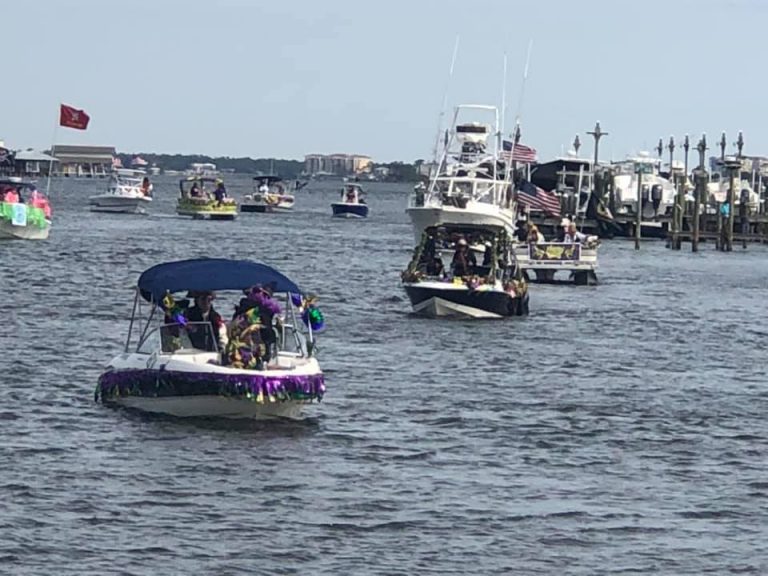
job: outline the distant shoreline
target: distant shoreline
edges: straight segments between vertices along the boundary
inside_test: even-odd
[[[372,172],[357,174],[352,173],[327,175],[306,174],[304,161],[288,159],[238,157],[215,157],[193,154],[166,154],[141,152],[137,153],[116,152],[115,157],[119,159],[123,167],[158,168],[160,172],[183,173],[194,163],[203,163],[214,164],[221,173],[248,174],[252,175],[267,174],[277,174],[286,179],[304,179],[309,178],[326,179],[357,178],[361,181],[416,182],[420,180],[418,169],[421,160],[413,163],[400,162],[372,163]],[[131,163],[138,157],[147,163],[140,166]]]

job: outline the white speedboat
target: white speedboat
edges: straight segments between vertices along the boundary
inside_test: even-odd
[[[96,212],[125,213],[146,213],[145,209],[152,201],[152,186],[146,176],[142,176],[143,172],[124,169],[120,169],[112,175],[106,192],[89,197],[90,210]]]
[[[668,179],[660,175],[661,160],[651,158],[647,152],[642,152],[636,157],[632,157],[620,162],[612,163],[616,173],[613,179],[615,198],[616,213],[620,215],[630,215],[637,214],[638,194],[638,186],[640,187],[641,213],[644,220],[652,221],[658,216],[668,215],[672,213],[677,191],[673,183]],[[637,174],[638,165],[642,165],[646,168],[642,174]],[[643,178],[641,182],[637,182],[639,178]]]
[[[529,300],[527,284],[515,259],[512,240],[503,226],[449,224],[426,228],[415,250],[411,262],[402,275],[402,284],[416,314],[432,317],[487,318],[498,318],[527,315],[529,310]],[[482,247],[481,261],[473,254],[478,247]],[[443,263],[447,256],[451,259],[448,269]]]
[[[125,350],[110,361],[98,381],[94,397],[103,403],[180,417],[211,417],[244,418],[299,417],[306,404],[321,400],[326,390],[323,374],[314,353],[314,333],[318,328],[313,301],[300,298],[301,291],[295,283],[273,268],[252,261],[204,258],[160,264],[147,270],[139,277],[133,311]],[[211,299],[200,295],[215,291],[236,290],[240,296],[250,288],[254,288],[238,305],[238,314],[229,326],[229,339],[223,349],[219,347],[220,329],[209,305],[209,321],[201,321],[202,314],[174,297],[182,291],[194,291],[196,307]],[[271,287],[275,295],[285,295],[282,308],[258,286]],[[142,321],[142,302],[149,302],[148,318]],[[274,337],[270,341],[263,335],[265,330]]]
[[[515,229],[517,201],[512,191],[512,179],[511,168],[502,153],[501,130],[498,110],[495,106],[473,105],[460,105],[455,108],[451,131],[447,133],[444,146],[433,164],[435,166],[426,191],[416,189],[406,211],[412,222],[415,241],[419,242],[425,229],[447,223],[503,227],[511,231]],[[494,124],[462,120],[467,113],[490,115],[494,117]],[[489,149],[489,137],[496,135]]]
[[[367,218],[369,213],[369,208],[364,198],[365,194],[360,184],[348,183],[342,188],[340,201],[331,204],[332,212],[333,217],[342,218]]]
[[[240,207],[241,212],[250,212],[263,213],[289,211],[293,209],[295,202],[295,196],[287,191],[287,184],[283,179],[277,176],[270,175],[254,177],[254,192],[245,196],[242,201]]]
[[[48,238],[51,226],[51,210],[47,199],[37,189],[33,183],[25,182],[18,178],[0,179],[0,240],[44,240]]]
[[[220,220],[234,220],[238,214],[238,206],[236,200],[227,196],[225,191],[221,198],[216,198],[216,190],[219,186],[223,186],[223,181],[219,178],[196,176],[190,176],[179,181],[180,195],[177,202],[176,211],[178,215],[191,217],[195,219]]]

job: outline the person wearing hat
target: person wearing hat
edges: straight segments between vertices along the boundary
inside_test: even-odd
[[[459,238],[456,245],[457,246],[451,264],[452,272],[455,277],[461,277],[469,275],[477,264],[475,256],[469,249],[467,241],[463,238]]]
[[[186,317],[187,321],[192,324],[188,326],[188,334],[193,347],[201,350],[212,351],[223,350],[228,340],[226,325],[221,316],[213,307],[212,303],[216,295],[210,291],[190,291],[189,297],[194,299],[194,305],[187,310]],[[207,323],[212,327],[207,329],[199,324],[195,325],[194,323]]]
[[[569,227],[571,223],[570,219],[566,217],[563,217],[557,230],[557,238],[558,242],[565,242],[565,238]]]

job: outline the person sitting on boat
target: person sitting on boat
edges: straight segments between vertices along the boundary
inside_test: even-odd
[[[189,323],[206,322],[212,326],[210,330],[194,324],[188,326],[188,335],[194,348],[209,351],[223,350],[228,340],[226,326],[221,316],[213,307],[212,303],[215,298],[215,294],[209,291],[197,292],[192,291],[189,295],[194,298],[194,305],[187,310],[186,319]]]
[[[357,202],[357,198],[356,191],[354,187],[355,186],[350,186],[347,188],[346,195],[346,202],[349,203],[355,203]]]
[[[576,227],[576,224],[572,222],[569,225],[566,233],[564,239],[564,243],[581,243],[588,239],[586,235],[578,231]]]
[[[197,181],[194,181],[190,189],[189,195],[193,198],[199,198],[203,196],[203,194],[199,186]]]
[[[152,191],[153,187],[148,177],[144,176],[141,186],[141,191],[144,196],[149,197],[152,195]]]
[[[528,228],[528,232],[526,240],[530,244],[539,244],[545,242],[544,235],[540,231],[536,225],[529,221]]]
[[[557,241],[563,243],[566,241],[565,238],[568,233],[568,229],[571,223],[570,219],[564,216],[561,221],[557,231]]]
[[[5,191],[3,201],[7,203],[18,203],[22,201],[19,194],[17,193],[16,189],[12,187],[8,187]]]
[[[477,265],[476,258],[473,252],[469,250],[469,246],[464,238],[460,238],[457,243],[457,247],[454,254],[451,265],[453,275],[456,277],[468,276],[472,272],[473,268]]]
[[[442,279],[445,275],[445,270],[444,265],[441,258],[438,255],[434,254],[428,259],[425,270],[428,276],[433,276],[438,277]]]
[[[214,196],[219,206],[222,204],[227,195],[226,189],[222,180],[217,180],[216,185],[214,192]]]

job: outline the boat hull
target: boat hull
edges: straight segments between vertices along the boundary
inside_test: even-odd
[[[124,407],[150,413],[167,415],[182,418],[217,418],[252,419],[256,420],[278,418],[300,419],[304,403],[296,402],[287,402],[264,404],[257,404],[247,399],[236,399],[210,395],[206,396],[148,398],[136,397],[116,398],[105,400],[104,404]]]
[[[331,205],[333,217],[342,218],[368,218],[369,208],[366,204],[348,203],[332,203]]]
[[[209,211],[205,210],[187,210],[179,208],[181,209],[177,209],[177,215],[192,217],[193,219],[210,220],[234,220],[237,216],[237,211],[217,211],[213,210]]]
[[[247,370],[212,364],[217,356],[214,352],[189,356],[148,354],[123,354],[114,359],[99,379],[94,398],[106,405],[122,406],[149,412],[181,417],[212,417],[257,419],[268,418],[298,418],[305,404],[321,400],[325,392],[324,377],[315,359],[293,359],[280,356],[279,363],[267,370]]]
[[[280,203],[276,205],[272,205],[260,203],[243,203],[240,207],[240,211],[246,213],[261,213],[284,212],[292,211],[294,202],[288,203]]]
[[[44,240],[48,238],[50,231],[50,222],[47,223],[45,227],[41,228],[37,226],[28,225],[24,226],[15,226],[9,221],[0,218],[0,240]]]
[[[118,213],[145,213],[144,207],[151,203],[151,198],[141,197],[123,197],[115,195],[105,195],[101,196],[91,197],[89,201],[91,211],[95,212]]]
[[[465,286],[457,286],[452,284],[436,282],[420,282],[418,283],[404,283],[403,287],[411,302],[413,310],[417,314],[433,318],[446,317],[469,318],[502,318],[512,316],[528,315],[528,297],[527,293],[521,297],[499,290],[472,290]]]

